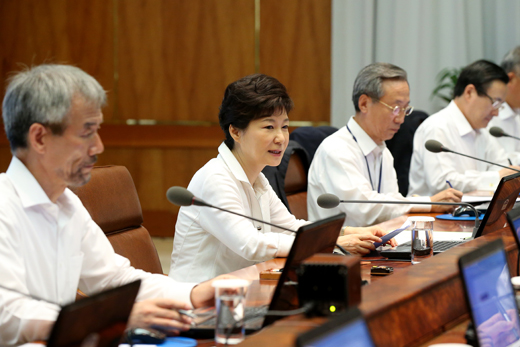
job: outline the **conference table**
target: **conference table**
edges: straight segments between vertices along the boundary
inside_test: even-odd
[[[362,287],[361,303],[359,307],[365,318],[376,346],[427,346],[434,343],[447,342],[465,343],[464,334],[469,318],[457,265],[460,256],[494,239],[502,238],[505,245],[512,276],[517,274],[517,257],[518,253],[515,241],[508,226],[492,233],[467,242],[426,260],[417,265],[413,265],[409,262],[386,260],[380,257],[361,258],[361,277],[370,283]],[[294,346],[296,337],[300,334],[324,323],[331,318],[323,317],[306,318],[303,314],[281,319],[258,332],[247,337],[239,346]],[[278,258],[233,272],[235,276],[253,281],[247,293],[247,306],[268,305],[276,284],[276,280],[259,280],[260,271],[271,269],[278,269],[283,267],[285,259]],[[474,221],[448,221],[436,219],[434,229],[445,231],[473,231]],[[370,276],[370,269],[372,265],[394,266],[394,273],[388,276]],[[393,230],[401,226],[408,216],[417,214],[410,214],[379,224],[386,230]],[[205,346],[215,345],[209,341],[200,341],[199,345]],[[421,214],[420,215],[434,216],[438,214]]]

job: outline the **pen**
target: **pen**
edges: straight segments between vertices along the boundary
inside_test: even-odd
[[[508,161],[511,166],[513,165],[511,160],[508,158]]]
[[[187,316],[193,319],[197,318],[197,316],[193,313],[186,310],[178,309],[180,310],[177,310],[179,314]]]
[[[448,187],[453,188],[452,184],[447,180],[446,179],[446,183],[450,186]]]

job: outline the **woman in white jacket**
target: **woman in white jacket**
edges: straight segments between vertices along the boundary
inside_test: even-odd
[[[218,147],[219,155],[211,160],[194,175],[188,188],[196,196],[214,205],[294,230],[309,222],[296,219],[279,199],[261,172],[266,165],[273,166],[279,165],[289,141],[289,113],[294,105],[283,85],[277,79],[261,74],[255,74],[243,78],[230,84],[226,89],[219,113],[219,121],[227,139]],[[294,234],[218,210],[205,207],[191,206],[180,208],[176,228],[171,263],[170,276],[179,281],[201,281],[277,257],[286,257],[294,240]],[[379,241],[384,232],[379,227],[361,228],[347,228],[337,242],[352,254],[364,254],[374,249],[373,242]]]

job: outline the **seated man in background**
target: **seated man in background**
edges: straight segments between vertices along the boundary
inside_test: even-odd
[[[476,190],[495,190],[500,178],[515,173],[509,169],[505,169],[451,153],[432,153],[425,148],[425,141],[432,139],[441,142],[445,147],[464,154],[494,162],[503,165],[509,165],[507,155],[495,139],[486,131],[480,130],[486,127],[492,118],[498,115],[498,110],[505,99],[509,78],[502,68],[491,62],[483,60],[479,60],[465,67],[460,74],[454,90],[454,98],[446,108],[432,115],[421,124],[415,134],[414,141],[414,147],[410,171],[410,188],[409,195],[416,194],[420,195],[435,194],[445,188],[448,180],[454,188],[465,193]]]
[[[500,108],[498,116],[493,118],[489,123],[488,128],[495,127],[499,127],[508,134],[513,136],[520,137],[520,47],[519,45],[506,54],[501,64],[501,66],[507,74],[509,78],[507,85],[507,92],[505,101]],[[514,165],[520,165],[520,141],[509,137],[499,137],[498,141],[506,152],[508,157]]]
[[[0,174],[0,277],[2,285],[17,292],[39,297],[54,304],[32,299],[0,288],[0,345],[5,346],[46,339],[62,305],[73,302],[78,288],[88,295],[141,279],[142,284],[129,321],[130,326],[146,327],[151,326],[172,332],[189,328],[190,319],[180,315],[176,310],[212,304],[214,292],[209,282],[198,285],[176,282],[167,276],[150,274],[132,267],[127,259],[116,254],[101,229],[96,225],[79,199],[66,187],[83,185],[88,182],[93,165],[104,148],[98,133],[103,117],[101,108],[106,102],[106,93],[95,79],[78,68],[64,65],[42,65],[17,74],[9,83],[3,103],[2,115],[13,158],[6,173]]]
[[[347,213],[346,226],[364,226],[382,222],[410,212],[447,211],[451,206],[433,206],[377,204],[354,204],[344,203],[333,209],[323,209],[316,204],[317,199],[321,194],[330,193],[337,195],[342,200],[361,200],[459,202],[463,194],[453,189],[447,189],[432,197],[404,198],[398,191],[396,172],[393,166],[393,158],[384,141],[392,138],[404,121],[404,117],[410,114],[414,108],[410,106],[409,89],[406,71],[396,66],[385,63],[375,63],[362,68],[354,83],[353,100],[356,113],[349,121],[347,125],[325,139],[317,150],[309,171],[307,206],[310,220],[317,220],[342,211]]]

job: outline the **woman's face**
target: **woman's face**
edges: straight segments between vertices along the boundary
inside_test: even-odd
[[[252,169],[261,170],[266,166],[278,166],[280,163],[289,141],[289,133],[288,131],[289,119],[284,109],[283,111],[276,111],[271,116],[258,119],[251,121],[246,129],[242,130],[236,130],[235,143],[235,150],[242,165]]]

